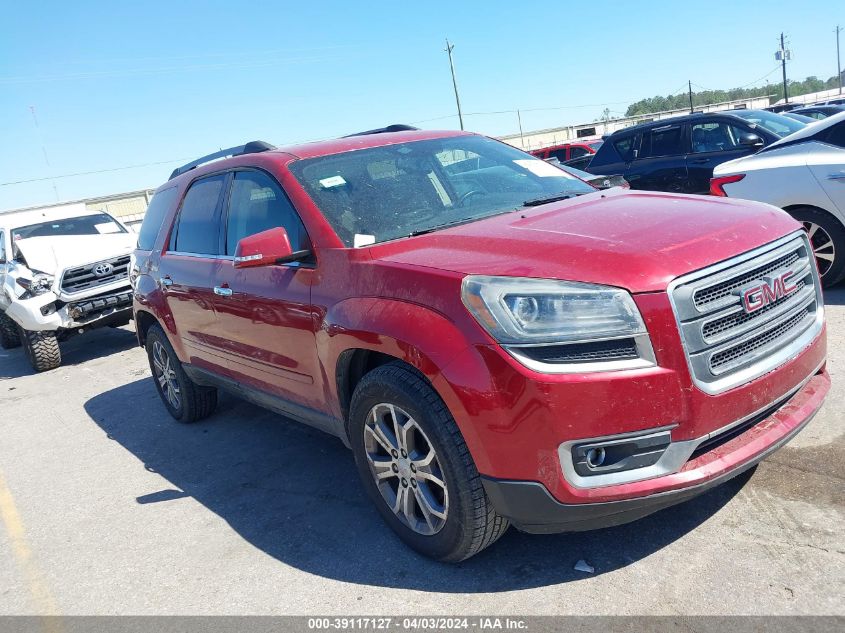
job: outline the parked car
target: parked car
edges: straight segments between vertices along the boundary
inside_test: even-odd
[[[561,165],[582,171],[586,171],[594,155],[595,154],[588,154],[583,156],[563,162],[562,161]]]
[[[634,189],[700,194],[707,194],[714,167],[722,162],[750,154],[788,134],[803,128],[803,124],[783,116],[760,110],[737,110],[728,112],[700,113],[649,122],[614,132],[593,157],[586,170],[592,173],[604,175],[621,174]]]
[[[593,155],[603,145],[603,140],[597,139],[598,140],[573,141],[555,145],[530,151],[531,154],[539,158],[544,159],[555,158],[562,163],[570,160]]]
[[[257,141],[208,156],[179,169],[156,191],[142,226],[133,270],[136,328],[165,408],[179,422],[194,422],[213,413],[220,388],[336,435],[351,448],[362,484],[385,521],[410,547],[439,560],[460,561],[489,546],[512,524],[528,532],[576,531],[624,523],[695,496],[746,470],[790,440],[815,415],[829,387],[821,293],[807,235],[787,213],[761,203],[593,188],[545,162],[498,141],[462,132],[421,131],[395,126],[351,137],[278,149]],[[309,456],[303,462],[319,478],[321,456]],[[350,543],[360,526],[346,526]]]
[[[784,209],[803,224],[809,235],[824,285],[829,286],[839,282],[845,275],[845,111],[808,126],[803,130],[769,146],[757,154],[722,164],[715,169],[711,185],[711,194],[762,201]]]
[[[797,121],[805,125],[816,122],[818,119],[808,116],[800,114],[793,112],[783,112],[782,115],[786,117]]]
[[[782,114],[783,113],[794,110],[800,107],[803,104],[793,103],[786,103],[770,106],[763,109],[766,111]]]
[[[32,367],[37,371],[53,369],[61,364],[60,342],[71,336],[97,327],[126,325],[131,317],[132,294],[128,276],[131,253],[135,245],[135,237],[116,219],[104,212],[88,212],[78,204],[62,208],[0,214],[0,347],[7,349],[23,346]]]
[[[839,105],[813,105],[815,106],[805,107],[794,110],[794,113],[810,117],[817,120],[821,120],[840,113],[845,112],[845,106]]]
[[[631,188],[625,179],[619,175],[603,176],[598,176],[585,171],[561,164],[556,158],[550,158],[545,161],[554,165],[568,173],[584,181],[598,189],[608,189],[614,187]]]

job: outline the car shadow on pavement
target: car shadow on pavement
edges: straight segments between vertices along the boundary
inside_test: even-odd
[[[62,364],[59,369],[51,371],[58,371],[63,367],[74,366],[97,358],[104,357],[130,349],[138,344],[134,330],[130,327],[116,328],[100,328],[60,342],[60,348],[62,356]],[[11,350],[0,350],[0,380],[17,378],[32,375],[36,373],[30,364],[23,349],[19,347]]]
[[[351,453],[337,439],[223,394],[217,412],[208,420],[192,425],[179,425],[168,416],[150,379],[141,379],[96,396],[85,403],[85,410],[107,435],[137,457],[147,470],[160,474],[176,488],[153,492],[126,489],[126,495],[153,512],[156,503],[177,503],[188,495],[225,520],[247,542],[284,563],[313,574],[352,583],[440,592],[497,592],[563,583],[591,577],[572,568],[582,558],[595,568],[595,574],[603,574],[638,561],[682,537],[718,511],[747,482],[750,472],[690,501],[628,525],[593,532],[545,536],[526,535],[511,529],[500,541],[477,556],[458,565],[441,564],[423,558],[406,547],[383,522],[359,484]]]

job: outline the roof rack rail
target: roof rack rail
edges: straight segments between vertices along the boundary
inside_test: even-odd
[[[383,128],[379,128],[346,135],[342,138],[347,138],[359,136],[406,131],[415,131],[420,129],[411,125],[401,124],[392,124]]]
[[[175,169],[171,174],[169,179],[172,179],[203,164],[219,158],[230,157],[273,150],[277,147],[263,141],[252,141],[243,145],[221,150],[217,152],[204,156]]]

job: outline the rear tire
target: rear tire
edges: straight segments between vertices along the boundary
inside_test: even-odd
[[[6,350],[16,348],[21,346],[20,330],[16,323],[4,313],[0,312],[0,347]]]
[[[405,543],[423,555],[445,562],[458,562],[473,556],[500,538],[509,526],[508,520],[497,514],[486,494],[468,448],[448,408],[427,381],[411,367],[398,361],[379,367],[365,375],[355,390],[350,407],[349,433],[357,468],[365,489],[384,519]]]
[[[166,408],[173,418],[182,423],[192,423],[208,417],[213,413],[217,405],[217,389],[210,387],[200,386],[191,380],[184,370],[176,354],[160,326],[154,324],[148,331],[145,344],[154,381],[158,392]]]
[[[809,236],[819,268],[822,283],[824,287],[830,287],[836,284],[845,277],[845,227],[834,217],[825,211],[811,207],[798,207],[789,211],[790,215],[802,223]]]
[[[38,372],[42,372],[57,368],[61,365],[61,353],[55,331],[29,331],[21,328],[19,331],[25,352],[33,368]]]

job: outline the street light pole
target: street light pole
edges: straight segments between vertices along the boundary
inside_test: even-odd
[[[454,45],[449,43],[448,37],[446,40],[446,52],[448,53],[451,72],[459,120],[460,129],[464,131],[464,126],[458,90],[452,56],[452,52]]]
[[[839,94],[842,95],[842,74],[840,62],[840,47],[839,34],[842,29],[837,25],[835,30],[836,36],[837,63],[837,76],[839,87]]]

